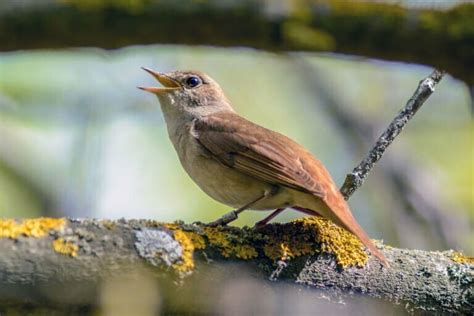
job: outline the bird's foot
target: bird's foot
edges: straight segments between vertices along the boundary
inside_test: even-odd
[[[285,210],[285,208],[279,208],[275,210],[269,215],[263,219],[255,223],[254,227],[255,229],[259,229],[265,226],[266,225],[274,218],[279,214]]]
[[[267,225],[268,223],[269,222],[265,220],[261,220],[257,222],[256,222],[253,228],[256,229],[260,229]]]
[[[229,212],[223,215],[223,216],[216,220],[207,224],[209,226],[215,227],[216,226],[224,226],[237,219],[238,217],[238,213],[234,210],[233,210]]]

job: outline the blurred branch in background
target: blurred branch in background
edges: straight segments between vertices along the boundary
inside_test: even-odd
[[[4,1],[0,6],[0,51],[42,48],[58,48],[90,46],[105,48],[115,48],[131,45],[158,43],[195,45],[244,46],[273,51],[325,51],[431,65],[444,70],[472,86],[474,82],[474,58],[472,48],[474,44],[474,29],[472,23],[474,4],[470,3],[449,2],[451,7],[439,10],[424,8],[409,8],[399,4],[390,3],[341,0],[271,1],[258,0],[228,1],[212,0],[208,1],[140,0],[131,1],[79,0],[65,0],[61,1],[43,0],[19,4],[15,1]]]
[[[452,248],[461,243],[458,236],[467,236],[470,230],[469,221],[465,216],[466,212],[457,212],[453,210],[446,212],[447,204],[442,198],[441,192],[442,188],[426,180],[430,178],[422,165],[416,165],[407,158],[405,154],[392,148],[390,152],[384,159],[384,163],[378,165],[373,176],[378,177],[382,174],[383,186],[374,186],[372,194],[385,196],[388,207],[378,211],[387,213],[386,218],[397,218],[391,222],[400,224],[400,229],[395,228],[398,239],[403,239],[407,226],[423,227],[422,231],[418,229],[410,230],[411,238],[402,243],[413,246],[413,239],[423,240],[423,244],[440,245],[444,248]],[[376,128],[380,123],[374,123],[370,122],[354,111],[350,111],[342,105],[337,96],[331,93],[326,81],[319,75],[325,71],[319,71],[298,55],[295,64],[303,78],[302,82],[308,84],[307,91],[313,91],[315,98],[320,98],[325,106],[325,110],[329,113],[345,136],[347,144],[352,147],[351,152],[359,153],[363,152],[372,145],[377,133]],[[409,224],[414,221],[417,225]],[[347,177],[344,186],[346,187]]]

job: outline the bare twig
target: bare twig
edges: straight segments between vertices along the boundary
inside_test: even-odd
[[[427,77],[420,81],[419,85],[412,97],[408,101],[404,108],[400,111],[377,141],[364,160],[347,175],[343,185],[340,190],[346,200],[362,185],[365,179],[378,160],[382,157],[388,147],[401,132],[408,122],[414,115],[434,91],[436,86],[440,81],[444,75],[443,71],[435,70]]]
[[[417,240],[416,247],[437,249],[458,248],[461,243],[460,236],[465,236],[469,231],[469,222],[463,214],[467,213],[457,206],[454,212],[458,216],[451,216],[445,212],[448,204],[451,209],[455,206],[442,199],[441,188],[432,181],[425,181],[421,186],[419,182],[430,177],[430,171],[424,166],[412,164],[411,160],[406,156],[410,153],[400,150],[393,151],[386,157],[383,165],[379,165],[378,176],[384,182],[383,186],[374,187],[371,193],[376,195],[380,194],[385,195],[387,199],[397,198],[387,202],[393,206],[379,211],[391,213],[382,216],[391,216],[395,223],[393,235],[403,245],[406,234],[396,229],[397,225],[404,227],[407,220],[417,226],[416,231],[412,231],[409,244],[413,247],[413,241]],[[375,123],[360,114],[351,107],[343,106],[343,102],[331,89],[324,75],[324,70],[317,67],[299,56],[294,60],[298,73],[303,76],[303,82],[308,85],[307,90],[312,92],[315,98],[321,100],[325,110],[337,126],[350,150],[355,153],[360,152],[362,148],[368,148],[372,145],[370,139],[374,138]],[[390,238],[390,231],[385,231],[385,238]],[[398,208],[398,212],[391,212],[389,208]],[[388,196],[383,192],[391,192]]]

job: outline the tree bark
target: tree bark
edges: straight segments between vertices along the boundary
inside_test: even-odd
[[[272,280],[291,282],[315,288],[329,289],[338,296],[359,293],[382,298],[394,303],[407,304],[413,309],[451,313],[471,313],[474,308],[474,266],[471,259],[453,251],[435,252],[401,249],[380,245],[390,264],[390,268],[384,268],[373,256],[357,266],[342,268],[338,251],[327,251],[330,247],[319,239],[329,228],[332,238],[339,238],[336,225],[330,224],[321,231],[319,225],[326,225],[326,220],[311,223],[302,220],[286,224],[271,224],[262,229],[227,227],[209,227],[203,224],[167,224],[143,220],[121,220],[117,221],[89,220],[39,219],[24,222],[0,221],[0,302],[4,303],[16,299],[27,300],[32,287],[68,284],[95,286],[102,280],[115,275],[135,271],[140,267],[150,267],[155,274],[173,275],[186,281],[186,276],[197,270],[222,263],[239,262],[260,271]],[[30,292],[22,291],[22,287],[30,289]]]
[[[427,64],[446,71],[470,85],[474,84],[474,55],[472,49],[474,45],[474,30],[471,26],[474,13],[474,4],[462,4],[447,10],[413,9],[394,4],[330,0],[324,1],[308,0],[299,5],[292,5],[290,1],[273,2],[260,0],[238,1],[189,1],[91,1],[70,0],[66,1],[48,1],[23,6],[11,5],[0,6],[0,51],[91,46],[109,49],[132,45],[161,43],[172,44],[231,46],[244,46],[273,51],[325,51],[390,60]]]

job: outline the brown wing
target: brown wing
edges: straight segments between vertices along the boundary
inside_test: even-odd
[[[257,125],[233,113],[216,113],[197,120],[194,124],[194,133],[198,140],[211,156],[226,165],[258,179],[272,184],[285,186],[298,190],[311,193],[321,198],[332,212],[327,214],[335,223],[345,228],[360,238],[363,243],[369,248],[372,253],[388,266],[387,262],[384,256],[376,247],[354,218],[347,204],[337,188],[325,167],[304,148],[285,136]]]
[[[210,152],[211,156],[226,165],[258,179],[272,184],[279,185],[314,194],[323,198],[325,195],[325,191],[318,181],[313,170],[304,169],[311,163],[305,163],[309,159],[316,161],[318,165],[322,164],[301,146],[285,136],[257,125],[233,113],[225,112],[209,115],[194,122],[194,132],[199,142]]]

